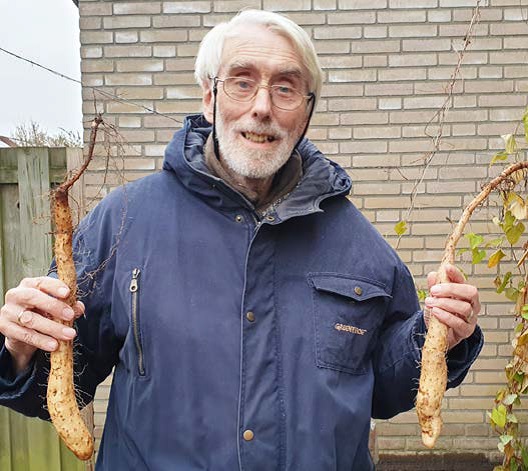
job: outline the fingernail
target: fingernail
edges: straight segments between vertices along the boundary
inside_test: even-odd
[[[69,307],[68,307],[63,310],[63,316],[68,320],[72,320],[74,317],[74,311]]]
[[[441,288],[437,285],[435,285],[431,287],[430,292],[433,295],[437,295],[441,293]]]
[[[425,304],[429,306],[434,305],[436,303],[436,299],[432,297],[426,297],[425,300]]]
[[[73,339],[76,335],[76,333],[75,329],[67,327],[66,327],[62,329],[62,331],[63,335],[69,339]]]
[[[49,341],[47,344],[48,348],[53,351],[54,350],[57,348],[57,342],[53,341]]]
[[[58,289],[58,292],[59,296],[64,297],[68,295],[69,291],[70,290],[66,287],[62,287]]]

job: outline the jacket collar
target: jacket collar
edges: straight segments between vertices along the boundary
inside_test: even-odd
[[[205,163],[203,149],[212,127],[202,115],[191,115],[186,118],[182,129],[176,132],[172,140],[166,148],[163,169],[174,173],[185,187],[212,205],[226,211],[235,210],[242,206],[252,211],[256,210],[251,202],[220,179],[211,174]],[[348,194],[351,187],[351,180],[344,170],[337,164],[325,158],[321,152],[308,140],[304,139],[297,148],[303,163],[303,175],[298,184],[289,194],[287,198],[270,208],[268,213],[272,213],[274,224],[293,217],[321,211],[320,204],[324,199],[335,196]]]

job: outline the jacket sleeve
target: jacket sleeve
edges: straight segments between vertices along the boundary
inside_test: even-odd
[[[74,342],[74,374],[77,399],[80,406],[88,404],[93,398],[97,385],[107,377],[118,360],[119,344],[111,319],[111,294],[115,256],[116,234],[114,224],[109,216],[104,204],[100,205],[81,222],[74,236],[74,254],[78,280],[78,298],[86,304],[85,316],[78,319],[74,324],[78,334]],[[0,405],[11,408],[25,415],[38,417],[49,420],[46,403],[47,378],[49,370],[49,354],[38,350],[27,370],[16,375],[11,367],[11,356],[2,344],[0,351]],[[56,276],[54,262],[48,276]]]
[[[373,359],[375,376],[372,417],[384,419],[392,417],[399,413],[413,408],[417,392],[420,373],[421,353],[425,338],[426,328],[422,312],[419,305],[413,280],[407,268],[402,265],[397,274],[391,302],[378,342],[378,346]],[[483,337],[481,329],[477,326],[473,334],[449,351],[447,355],[448,377],[448,388],[456,387],[463,381],[471,365],[477,357],[483,345]]]

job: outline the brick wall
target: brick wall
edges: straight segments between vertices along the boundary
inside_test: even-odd
[[[446,118],[440,150],[424,173],[424,156],[433,146],[424,129],[444,100],[445,94],[477,0],[322,0],[128,1],[80,1],[80,11],[83,94],[85,122],[93,116],[94,106],[105,112],[105,120],[116,125],[123,139],[118,146],[111,136],[100,143],[100,153],[106,148],[112,157],[110,174],[105,176],[103,158],[97,160],[86,180],[87,195],[95,200],[124,179],[132,180],[161,168],[163,149],[186,114],[200,111],[200,91],[193,79],[193,61],[200,41],[210,27],[229,18],[241,8],[251,7],[283,12],[306,29],[314,40],[325,71],[325,86],[309,135],[322,151],[346,168],[355,182],[351,199],[394,246],[398,242],[392,227],[406,215],[415,183],[418,190],[408,236],[401,240],[397,251],[410,266],[419,287],[425,287],[425,275],[438,265],[447,231],[480,186],[498,171],[488,166],[493,153],[503,145],[499,135],[512,132],[526,105],[528,86],[528,7],[521,8],[519,0],[483,0],[480,19],[462,66],[454,95],[453,108]],[[485,306],[480,323],[487,337],[483,353],[461,387],[446,394],[444,418],[446,423],[438,451],[496,453],[496,439],[490,432],[485,415],[503,378],[502,372],[510,347],[512,320],[509,314],[510,307],[492,289],[493,271],[463,263],[462,268],[480,288]],[[388,421],[379,421],[377,427],[380,453],[422,451],[414,411]],[[94,93],[88,86],[95,86],[168,116],[160,116],[131,104],[113,101]],[[99,427],[103,421],[108,385],[100,386],[95,408]],[[487,209],[476,214],[471,229],[476,232],[489,230]],[[429,130],[435,133],[437,120],[433,120]]]

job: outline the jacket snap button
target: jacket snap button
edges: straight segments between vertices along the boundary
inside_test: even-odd
[[[249,441],[250,441],[254,438],[254,434],[252,430],[248,429],[243,432],[243,436],[244,440]]]
[[[255,320],[255,316],[253,312],[252,311],[248,311],[246,314],[246,317],[249,322],[254,322]]]
[[[361,295],[363,291],[361,287],[357,286],[354,289],[355,295],[356,293],[359,297]]]
[[[235,220],[237,221],[235,222],[242,223],[244,219],[242,215],[236,215]]]
[[[271,222],[275,221],[275,217],[271,215],[267,215],[266,218],[267,221]]]

